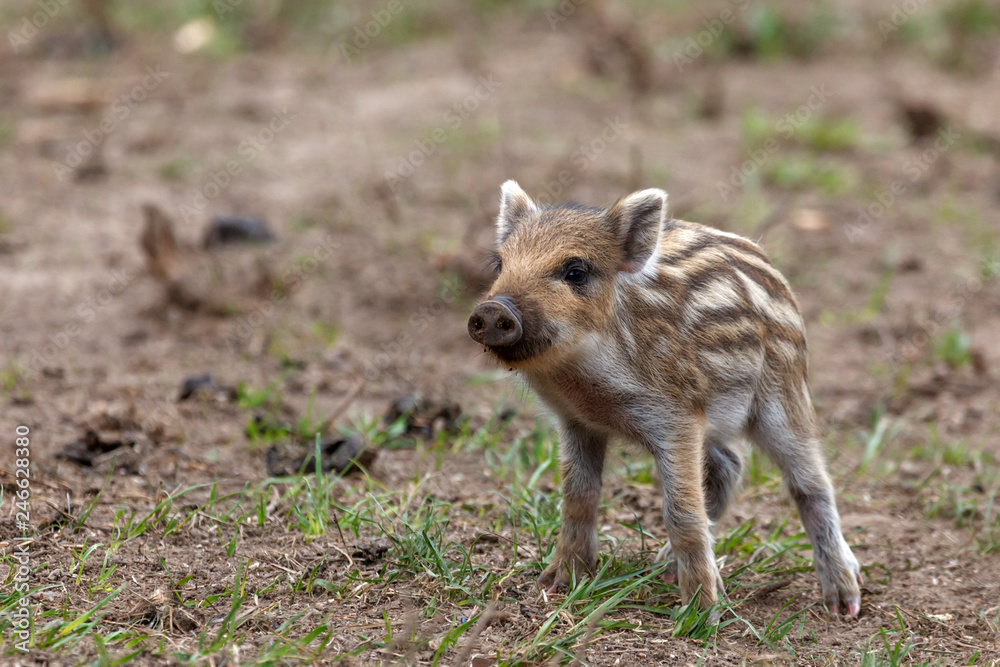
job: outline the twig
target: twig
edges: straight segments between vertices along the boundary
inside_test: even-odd
[[[331,542],[330,545],[337,551],[347,558],[350,567],[354,567],[355,562],[349,553],[347,544],[339,524],[339,518],[334,507],[331,504],[331,510],[334,515],[335,524],[345,549],[341,549]]]
[[[791,196],[782,199],[778,204],[758,225],[753,234],[753,238],[755,241],[763,238],[766,233],[773,227],[785,221],[787,212],[791,202]]]
[[[748,598],[756,600],[764,597],[774,592],[787,586],[793,582],[793,578],[785,578],[762,586],[757,588]]]
[[[468,664],[473,649],[479,636],[489,625],[496,617],[496,602],[490,602],[470,632],[466,642],[462,649],[458,654],[454,664],[460,666]]]
[[[333,411],[327,419],[323,422],[318,430],[321,433],[327,431],[333,424],[337,420],[343,415],[357,397],[366,384],[367,380],[362,377],[355,384],[341,402]]]
[[[578,667],[586,664],[586,653],[591,643],[597,625],[604,615],[604,611],[595,615],[588,624],[583,640],[574,653],[573,667]]]

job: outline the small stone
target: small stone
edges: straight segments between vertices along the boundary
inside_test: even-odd
[[[807,209],[797,209],[793,215],[793,224],[795,228],[801,231],[812,232],[823,231],[829,227],[829,222],[824,212],[816,209]]]
[[[374,541],[366,541],[357,543],[351,553],[351,557],[360,560],[364,563],[373,563],[379,560],[391,547],[391,543],[384,537]]]
[[[206,228],[203,239],[203,247],[209,248],[232,244],[247,243],[269,243],[277,240],[262,218],[252,216],[215,216]]]
[[[201,374],[189,376],[184,379],[178,398],[179,401],[184,401],[192,398],[197,394],[203,394],[215,397],[218,401],[235,401],[237,393],[234,388],[223,386],[216,383],[212,375],[208,373]]]

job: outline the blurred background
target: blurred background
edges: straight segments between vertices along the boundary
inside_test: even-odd
[[[429,474],[447,502],[477,506],[483,488],[509,489],[481,450],[519,451],[525,467],[553,463],[540,478],[555,488],[552,435],[539,406],[467,338],[465,320],[490,276],[484,268],[502,181],[514,177],[536,199],[606,206],[637,188],[668,190],[672,215],[758,239],[798,293],[811,338],[811,382],[853,542],[871,545],[858,557],[896,575],[871,574],[865,598],[952,617],[914,632],[955,656],[997,659],[999,525],[995,500],[1000,452],[1000,5],[991,0],[764,1],[604,0],[519,1],[4,0],[0,19],[0,429],[31,426],[36,487],[35,520],[58,524],[43,540],[54,564],[87,528],[81,512],[96,498],[90,523],[113,527],[116,508],[149,509],[187,484],[223,480],[234,489],[296,472],[307,459],[285,450],[331,432],[378,453],[363,480],[337,493],[366,495]],[[662,538],[648,461],[625,450],[614,463],[625,479],[605,495],[645,517]],[[753,478],[734,518],[794,516],[765,461],[755,461]],[[359,604],[357,614],[404,619],[406,610],[377,599]],[[864,641],[891,619],[870,611],[847,644]],[[263,504],[280,487],[279,513],[298,502],[287,486],[264,486]],[[71,586],[63,619],[90,598]],[[12,506],[0,503],[0,527],[13,531]],[[14,452],[4,448],[0,467],[9,485]],[[125,597],[108,607],[133,624]],[[793,585],[816,597],[808,572]],[[219,552],[218,563],[231,574],[234,553]],[[262,550],[276,538],[262,528],[255,536]],[[616,517],[602,539],[618,541]],[[338,651],[362,641],[348,632]],[[54,638],[44,650],[61,655]]]

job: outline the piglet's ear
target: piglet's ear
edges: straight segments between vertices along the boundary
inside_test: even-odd
[[[513,180],[507,180],[501,187],[501,196],[499,212],[497,223],[497,245],[501,245],[517,226],[526,218],[538,210],[537,206],[518,184]]]
[[[655,254],[663,225],[667,212],[667,193],[659,189],[646,189],[632,194],[613,205],[606,214],[608,220],[619,236],[622,249],[622,257],[621,270],[632,273],[639,272]]]

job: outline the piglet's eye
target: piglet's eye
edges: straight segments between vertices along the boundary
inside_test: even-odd
[[[565,275],[564,280],[568,283],[575,286],[583,286],[588,282],[589,276],[585,268],[579,265],[571,265],[568,269]]]

